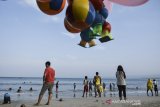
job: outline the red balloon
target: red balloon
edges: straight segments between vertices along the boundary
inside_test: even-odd
[[[110,23],[109,23],[105,21],[102,28],[102,32],[105,32],[107,29],[110,34],[111,30],[111,26]]]
[[[101,7],[105,7],[104,6],[103,0],[90,0],[93,5],[96,11],[97,10],[101,10],[103,8]]]
[[[69,6],[73,1],[74,0],[72,0],[67,0]]]

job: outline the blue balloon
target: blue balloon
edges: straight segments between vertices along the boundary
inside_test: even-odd
[[[108,16],[108,10],[104,7],[98,12],[106,19]]]
[[[95,19],[92,25],[92,27],[93,27],[98,24],[103,24],[105,21],[104,17],[99,13],[97,11],[96,14]]]
[[[64,0],[51,0],[50,3],[50,8],[57,11],[61,8],[63,1]]]
[[[85,22],[89,25],[91,25],[93,22],[95,18],[95,10],[91,2],[89,2],[89,4],[90,8]]]
[[[90,42],[93,38],[94,37],[90,36],[92,34],[92,30],[89,28],[88,28],[84,30],[80,33],[81,39],[87,42]]]

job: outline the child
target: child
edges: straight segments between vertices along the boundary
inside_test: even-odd
[[[83,96],[82,96],[83,98],[85,93],[86,93],[86,97],[87,97],[88,89],[88,77],[86,75],[85,78],[83,82],[84,87]]]
[[[76,88],[76,83],[73,84],[74,88],[74,92]]]
[[[102,83],[99,87],[100,94],[101,92],[102,94],[104,90],[103,89]]]
[[[92,82],[90,80],[89,85],[89,96],[92,96]]]
[[[56,93],[58,93],[59,81],[57,81],[56,86]]]
[[[155,93],[155,96],[158,96],[158,85],[157,87],[158,82],[154,79],[153,80],[154,89]]]
[[[104,98],[106,95],[106,85],[103,81],[103,88]]]

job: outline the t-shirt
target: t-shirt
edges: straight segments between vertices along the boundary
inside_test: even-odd
[[[153,84],[156,85],[158,84],[157,81],[153,81]]]
[[[82,84],[87,85],[88,85],[88,80],[86,79],[84,79],[84,83]]]
[[[46,82],[54,83],[55,75],[55,70],[53,68],[49,67],[47,67],[44,72],[45,79],[45,83]]]
[[[95,85],[100,85],[101,83],[101,77],[100,76],[96,76],[94,77],[95,81]]]

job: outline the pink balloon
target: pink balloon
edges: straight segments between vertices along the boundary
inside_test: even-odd
[[[149,1],[150,0],[110,0],[108,1],[113,2],[121,5],[130,6],[138,6],[143,4]]]
[[[112,3],[108,0],[104,0],[103,2],[105,6],[108,10],[110,13],[112,9]]]

